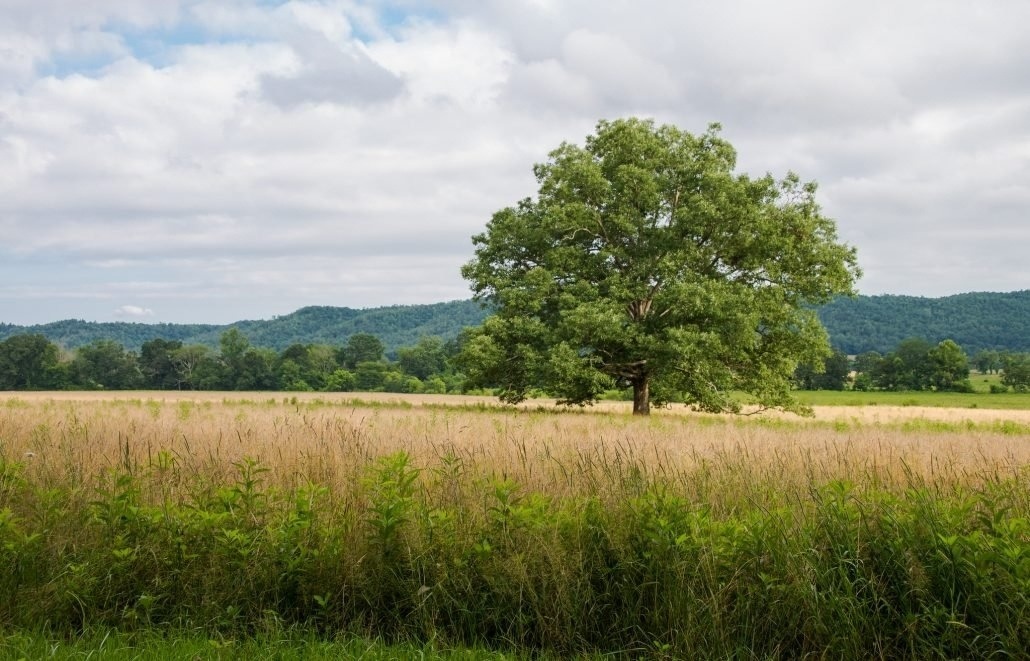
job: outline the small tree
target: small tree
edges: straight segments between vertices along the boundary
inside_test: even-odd
[[[210,364],[210,371],[217,371],[218,364],[211,358],[209,348],[203,345],[195,344],[184,346],[175,351],[172,357],[177,379],[177,388],[191,390],[199,388],[200,384],[196,378],[196,372],[206,362]]]
[[[967,356],[959,345],[951,339],[945,339],[927,353],[931,371],[930,384],[938,391],[971,391],[972,387],[968,379],[970,370]]]
[[[360,391],[382,391],[391,370],[386,363],[379,361],[367,361],[357,364],[355,371],[355,388]]]
[[[384,345],[378,337],[369,333],[356,333],[349,338],[347,345],[340,351],[340,364],[348,369],[354,370],[358,364],[364,362],[374,362],[382,360],[384,355]]]
[[[867,351],[856,356],[854,362],[854,370],[860,374],[871,375],[878,369],[879,363],[883,360],[883,356],[879,352],[873,351]]]
[[[343,369],[338,369],[328,376],[324,390],[332,392],[341,392],[354,391],[356,384],[356,378],[353,372]]]
[[[1030,389],[1030,354],[1004,354],[1002,361],[1002,367],[1003,371],[1002,382],[1004,385],[1012,387],[1016,392],[1025,392]]]
[[[1002,357],[998,350],[992,350],[984,349],[977,352],[972,361],[978,371],[984,374],[997,373],[1002,366],[1001,359]]]
[[[245,356],[250,348],[250,341],[237,327],[231,327],[220,335],[219,341],[222,372],[221,387],[228,390],[237,390],[241,389],[240,381],[245,368]]]
[[[780,180],[734,173],[736,153],[714,125],[701,136],[637,119],[602,121],[583,147],[564,143],[534,170],[539,186],[538,196],[495,213],[485,232],[474,237],[475,257],[462,271],[478,299],[497,311],[466,344],[460,362],[472,385],[501,385],[501,398],[512,403],[524,399],[532,386],[543,385],[565,403],[589,403],[610,387],[632,387],[635,414],[648,414],[652,402],[680,400],[707,411],[739,410],[730,392],[743,389],[762,405],[802,410],[791,397],[792,376],[798,363],[815,364],[829,354],[826,334],[810,306],[852,291],[858,270],[853,249],[838,242],[834,222],[823,216],[815,200],[816,186],[790,174]]]
[[[799,365],[795,373],[795,381],[798,388],[802,390],[827,390],[840,391],[846,388],[850,372],[850,365],[847,355],[839,350],[834,350],[819,366],[807,365]]]
[[[141,385],[143,377],[140,371],[136,354],[128,351],[120,344],[112,340],[97,340],[79,348],[70,366],[70,370],[77,385],[84,388],[95,389],[120,390],[136,388]]]
[[[880,389],[897,391],[912,390],[923,390],[932,385],[933,367],[930,361],[930,352],[933,347],[926,339],[914,337],[903,340],[894,351],[888,354],[880,361],[872,375],[873,381]]]
[[[421,380],[425,380],[431,376],[442,373],[445,369],[447,363],[443,340],[437,337],[422,337],[415,346],[398,348],[397,353],[397,362],[404,373],[414,376]]]
[[[0,342],[0,390],[41,389],[54,387],[58,380],[56,376],[59,362],[59,352],[57,346],[50,342],[45,336],[37,334],[19,334],[8,338]]]
[[[175,389],[179,387],[179,378],[176,367],[175,358],[178,351],[182,349],[182,342],[177,340],[168,340],[156,338],[142,344],[139,359],[140,370],[143,376],[143,383],[145,387],[157,389]]]

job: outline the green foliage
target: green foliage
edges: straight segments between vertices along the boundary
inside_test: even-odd
[[[958,391],[971,392],[972,388],[968,379],[970,371],[967,356],[960,346],[952,340],[948,339],[941,342],[927,353],[931,371],[930,378],[930,384],[936,391]]]
[[[86,389],[106,389],[111,390],[136,388],[143,384],[143,376],[140,370],[136,354],[127,351],[119,344],[111,340],[97,340],[78,349],[69,366],[70,380],[73,385]]]
[[[798,388],[805,390],[843,390],[847,387],[850,371],[850,366],[847,356],[839,350],[835,350],[822,361],[821,370],[806,364],[799,366],[795,373],[795,379]]]
[[[355,374],[353,372],[343,369],[337,369],[327,378],[325,389],[330,392],[347,392],[355,390],[357,382]]]
[[[432,380],[431,391],[441,393],[459,389],[461,377],[452,371],[443,341],[438,338],[422,338],[417,346],[399,349],[400,359],[396,364],[383,360],[383,345],[376,337],[366,334],[355,335],[342,350],[319,344],[292,344],[281,353],[251,345],[248,337],[236,327],[222,334],[218,356],[202,345],[182,345],[180,341],[149,340],[139,358],[112,341],[100,341],[79,349],[68,365],[58,362],[58,349],[41,336],[16,336],[0,343],[0,389],[28,389],[46,387],[125,389],[136,388],[200,390],[232,390],[341,391],[353,389],[417,394],[427,389],[423,379]],[[353,370],[341,369],[337,355],[348,361],[358,357],[375,358],[360,361]]]
[[[1002,383],[1007,386],[1011,387],[1018,392],[1027,392],[1030,388],[1030,354],[1007,354],[1002,359],[1002,364],[1003,374]]]
[[[1001,352],[994,350],[979,350],[972,359],[972,363],[980,373],[991,374],[996,373],[1001,369],[1002,365],[1001,360],[1002,356]]]
[[[445,353],[443,340],[437,337],[424,337],[419,339],[418,343],[412,347],[403,347],[397,350],[397,361],[400,367],[405,373],[423,380],[433,375],[443,373],[447,367],[447,357]]]
[[[189,390],[203,389],[211,377],[215,377],[220,370],[218,366],[210,355],[210,351],[206,346],[194,344],[183,346],[172,353],[171,358],[177,379],[177,387],[182,389]]]
[[[760,404],[796,409],[789,394],[795,365],[815,362],[828,352],[825,333],[809,307],[850,292],[857,272],[854,250],[837,242],[835,224],[821,214],[815,199],[816,187],[790,174],[778,181],[769,176],[756,179],[734,173],[736,154],[715,125],[699,136],[647,121],[631,119],[600,123],[583,148],[565,143],[534,169],[540,193],[496,213],[484,233],[473,237],[477,256],[462,269],[479,299],[498,311],[467,344],[462,364],[473,385],[500,386],[504,400],[519,401],[538,384],[567,403],[589,403],[613,386],[634,388],[634,413],[648,413],[651,388],[658,400],[681,400],[710,412],[737,408],[730,390],[745,390]]]
[[[61,386],[63,378],[59,366],[59,353],[57,347],[41,335],[24,334],[11,336],[0,343],[0,390],[31,390],[52,389]]]
[[[112,340],[132,350],[140,349],[145,342],[158,338],[188,342],[194,337],[201,334],[211,334],[205,343],[212,347],[217,346],[218,334],[226,327],[192,324],[171,324],[167,323],[149,324],[125,322],[112,322],[102,323],[79,320],[65,320],[44,324],[28,326],[20,326],[0,323],[0,339],[26,333],[42,335],[63,348],[74,349],[91,343],[97,340]]]
[[[833,345],[851,355],[873,350],[886,354],[907,337],[923,337],[934,343],[950,338],[974,354],[982,350],[1030,351],[1030,289],[1006,293],[976,292],[936,298],[889,295],[855,297],[838,299],[819,308],[819,316],[829,333]],[[989,369],[999,369],[994,363]]]
[[[62,347],[73,349],[99,339],[113,340],[132,350],[139,350],[145,342],[158,338],[188,344],[200,344],[213,349],[218,348],[220,335],[233,326],[244,333],[255,346],[282,350],[293,344],[326,344],[334,346],[344,345],[351,336],[360,333],[372,334],[381,339],[387,351],[394,351],[397,347],[414,345],[421,337],[436,336],[449,340],[455,338],[465,327],[479,325],[488,313],[478,304],[469,300],[423,305],[391,306],[359,310],[342,307],[319,306],[302,308],[293,313],[268,320],[240,321],[226,326],[187,324],[102,323],[70,320],[26,327],[0,323],[0,339],[27,333],[40,334]]]
[[[396,661],[400,659],[417,659],[429,661],[510,661],[521,658],[539,658],[483,649],[479,646],[446,647],[437,641],[392,643],[359,635],[323,635],[308,629],[287,627],[270,620],[253,634],[237,638],[208,634],[190,629],[128,631],[124,629],[96,628],[70,635],[58,636],[49,631],[26,630],[5,633],[0,638],[0,659],[50,659],[65,661],[98,658],[107,661],[165,661],[169,659],[207,659],[223,661],[242,659],[261,661],[338,661],[342,659],[359,659],[363,661]]]
[[[970,370],[968,358],[962,348],[954,340],[947,339],[934,346],[922,338],[908,338],[900,343],[894,351],[882,356],[875,352],[868,352],[855,358],[855,368],[859,373],[855,380],[855,390],[869,390],[875,388],[896,391],[914,391],[930,389],[940,392],[950,391],[971,393],[975,390],[969,379]]]
[[[411,645],[431,641],[555,656],[649,654],[674,658],[786,657],[883,658],[982,658],[1018,656],[1030,646],[1030,525],[1027,475],[984,474],[973,486],[924,484],[915,479],[895,487],[847,480],[811,481],[781,499],[778,485],[740,482],[734,506],[713,506],[733,497],[711,471],[732,479],[737,469],[707,465],[676,476],[630,464],[594,478],[593,493],[543,493],[504,477],[467,470],[459,454],[445,452],[425,466],[404,452],[373,458],[361,478],[329,488],[304,482],[274,487],[268,468],[244,457],[226,471],[198,474],[191,463],[165,451],[144,467],[128,461],[86,485],[26,472],[21,465],[0,460],[0,622],[3,632],[44,630],[59,638],[115,627],[124,635],[185,630],[241,653],[245,639],[288,630],[319,640],[358,633]],[[25,638],[5,636],[2,650],[27,650]]]
[[[368,362],[377,362],[382,360],[384,355],[384,345],[378,337],[368,333],[358,333],[349,338],[347,344],[340,352],[340,364],[349,369],[355,369],[359,363]]]
[[[143,387],[150,389],[174,389],[179,387],[182,383],[176,358],[183,347],[182,342],[177,340],[166,340],[158,338],[145,342],[142,346],[139,358],[140,369],[143,379]]]
[[[932,345],[924,339],[914,337],[903,340],[894,351],[884,356],[871,372],[871,376],[876,386],[885,390],[922,390],[930,387],[932,375],[932,367],[929,356]]]
[[[1030,352],[1030,290],[1006,293],[972,293],[936,298],[884,295],[841,298],[815,308],[835,347],[851,355],[873,350],[883,353],[892,350],[903,338],[915,336],[929,338],[933,343],[950,337],[971,353],[1002,351]],[[282,350],[295,343],[341,345],[354,333],[369,333],[381,338],[388,352],[415,344],[421,336],[438,336],[453,343],[463,328],[480,325],[489,312],[475,302],[466,300],[428,305],[394,306],[361,310],[332,307],[309,307],[271,320],[242,321],[231,324],[247,334],[254,345]],[[98,339],[114,340],[130,350],[139,350],[146,341],[160,339],[217,348],[219,336],[230,326],[181,324],[102,323],[70,320],[27,327],[0,323],[0,340],[20,334],[40,334],[64,349],[73,349]],[[986,368],[973,361],[980,371],[998,371],[1001,363],[993,362]]]
[[[868,374],[874,373],[883,357],[879,352],[873,351],[868,351],[856,356],[853,365],[855,371],[859,373]]]
[[[357,364],[355,371],[355,384],[357,389],[363,391],[382,391],[384,388],[389,370],[389,366],[382,362],[374,361],[367,361]]]

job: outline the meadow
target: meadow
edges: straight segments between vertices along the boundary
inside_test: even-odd
[[[133,645],[231,655],[258,641],[281,641],[277,657],[439,655],[445,658],[488,658],[492,655],[677,658],[793,658],[809,655],[843,658],[1018,657],[1030,648],[1030,411],[1023,409],[817,406],[811,420],[787,415],[713,416],[674,409],[634,419],[623,402],[606,402],[586,410],[556,411],[539,401],[511,410],[482,397],[236,393],[21,393],[0,395],[0,566],[12,568],[0,575],[0,656],[33,656],[34,649],[136,649]]]

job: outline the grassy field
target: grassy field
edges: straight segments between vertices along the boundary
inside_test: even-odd
[[[992,410],[1030,410],[1030,394],[1012,392],[996,394],[983,392],[967,393],[932,392],[836,391],[797,391],[796,396],[802,403],[818,406],[848,406],[857,407],[880,406],[908,406],[950,408],[980,408]]]
[[[980,408],[992,410],[1030,410],[1030,393],[1018,393],[1011,390],[1003,393],[990,393],[991,385],[1001,385],[1001,377],[997,375],[986,375],[974,374],[970,380],[975,391],[970,393],[919,391],[894,392],[890,391],[798,391],[794,393],[798,400],[808,405],[842,407],[894,406],[945,408]],[[632,393],[628,391],[610,391],[604,396],[607,401],[632,401]],[[738,401],[745,402],[749,398],[745,393],[738,393]]]
[[[649,419],[632,418],[623,403],[612,402],[581,412],[556,412],[535,402],[513,411],[482,398],[245,393],[39,393],[0,396],[0,565],[13,568],[0,576],[0,658],[34,657],[43,648],[76,655],[230,658],[257,648],[281,650],[268,658],[393,657],[490,658],[491,653],[562,656],[900,658],[1017,656],[1030,648],[1030,411],[896,405],[818,407],[812,420],[780,415],[729,417],[663,410]]]

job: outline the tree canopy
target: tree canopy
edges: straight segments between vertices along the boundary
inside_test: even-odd
[[[588,404],[610,387],[633,387],[635,413],[648,414],[651,402],[682,401],[708,411],[738,410],[730,391],[745,390],[761,405],[801,410],[789,394],[798,363],[816,364],[829,352],[826,334],[811,307],[852,292],[858,271],[854,249],[837,241],[835,222],[823,216],[815,200],[816,186],[790,173],[781,179],[735,174],[736,152],[714,124],[701,136],[639,118],[600,122],[583,147],[565,142],[533,169],[540,189],[537,196],[496,212],[484,233],[474,236],[475,258],[462,269],[478,300],[497,310],[465,345],[463,364],[473,383],[500,384],[505,401],[519,402],[538,384],[565,403]]]

